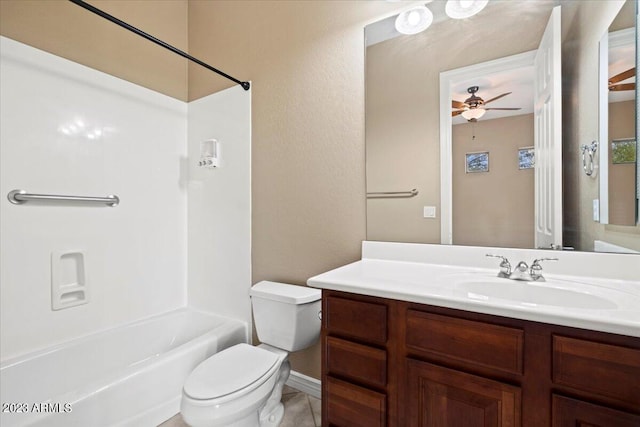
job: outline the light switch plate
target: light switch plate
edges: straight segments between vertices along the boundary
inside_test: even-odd
[[[593,199],[593,221],[598,221],[600,220],[599,215],[599,209],[600,211],[599,203],[599,199]]]
[[[434,206],[424,206],[423,209],[423,217],[426,218],[436,218],[436,207]]]

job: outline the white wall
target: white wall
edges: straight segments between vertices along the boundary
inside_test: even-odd
[[[188,114],[189,191],[188,195],[189,215],[188,299],[190,305],[251,323],[249,292],[251,282],[251,91],[245,91],[239,85],[189,103]],[[200,141],[214,138],[221,143],[222,167],[212,169],[198,167]]]
[[[186,305],[187,204],[186,159],[187,107],[185,103],[2,37],[1,43],[0,226],[0,305],[1,359],[6,358],[108,327]],[[58,311],[51,311],[51,251],[85,250],[90,303]],[[118,195],[122,202],[116,208],[57,205],[12,205],[5,196],[12,189],[24,189],[30,192],[77,195]],[[65,135],[60,131],[73,123],[80,118],[88,130],[102,129],[101,138],[91,139],[83,135]]]

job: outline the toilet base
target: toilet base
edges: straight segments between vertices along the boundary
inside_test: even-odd
[[[225,427],[255,427],[259,426],[258,415],[257,411],[239,420],[234,421],[230,421],[224,424]],[[215,424],[218,425],[220,424]]]
[[[271,394],[264,406],[259,412],[259,427],[278,427],[284,415],[284,407],[281,401],[283,388],[290,374],[290,364],[287,358],[282,363],[278,374],[278,378]]]

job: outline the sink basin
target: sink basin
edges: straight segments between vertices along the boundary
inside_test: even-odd
[[[606,310],[617,309],[618,305],[609,299],[588,293],[575,290],[560,288],[542,284],[504,279],[462,282],[456,285],[456,289],[470,299],[487,301],[499,299],[527,306],[540,306],[538,305],[583,309],[595,309]]]

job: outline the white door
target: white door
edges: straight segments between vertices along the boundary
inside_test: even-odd
[[[556,6],[552,12],[534,60],[535,75],[534,86],[534,115],[535,129],[534,133],[535,159],[535,248],[562,249],[562,187],[561,82],[561,6]]]

